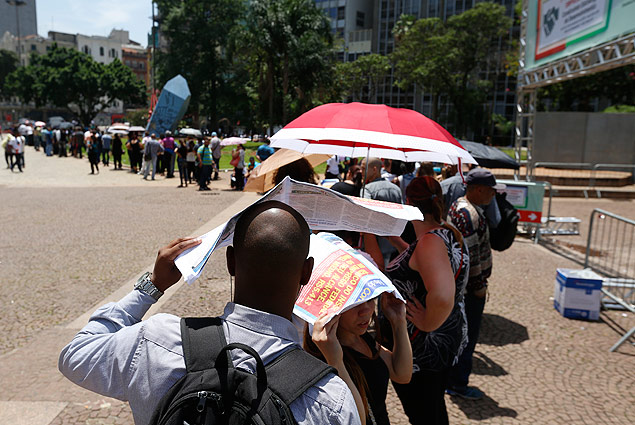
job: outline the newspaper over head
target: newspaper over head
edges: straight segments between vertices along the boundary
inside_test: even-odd
[[[297,181],[287,177],[252,205],[271,200],[283,202],[298,211],[307,222],[312,231],[345,230],[372,233],[379,236],[400,236],[407,222],[414,220],[423,220],[423,216],[418,207],[346,196],[327,188]],[[192,283],[198,278],[214,250],[231,245],[233,241],[233,234],[236,223],[242,211],[226,222],[200,237],[202,243],[184,252],[176,258],[175,263],[187,283]]]
[[[369,300],[373,299],[385,292],[392,292],[399,299],[405,303],[404,299],[388,278],[370,261],[336,235],[329,233],[323,232],[316,235],[311,235],[309,255],[313,257],[315,263],[310,280],[302,289],[293,309],[294,314],[313,325],[319,316],[326,312],[332,317]]]

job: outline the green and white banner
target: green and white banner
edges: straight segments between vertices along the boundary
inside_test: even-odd
[[[531,0],[529,4],[529,13],[527,34],[526,59],[525,69],[529,70],[569,55],[598,45],[620,36],[635,32],[635,0]]]

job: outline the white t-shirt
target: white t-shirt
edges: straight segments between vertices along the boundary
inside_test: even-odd
[[[24,152],[24,141],[22,140],[22,136],[21,136],[17,138],[13,137],[13,138],[9,140],[8,144],[11,148],[12,153],[16,153],[20,154]]]
[[[339,173],[339,157],[334,155],[329,159],[327,163],[328,167],[327,168],[327,172],[333,174],[338,175]]]

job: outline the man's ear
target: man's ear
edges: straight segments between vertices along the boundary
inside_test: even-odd
[[[310,257],[305,260],[305,261],[303,265],[300,286],[303,286],[307,284],[310,279],[312,272],[314,264],[314,257]]]
[[[227,269],[229,273],[231,276],[235,276],[235,252],[233,246],[228,246],[226,251],[226,255]]]

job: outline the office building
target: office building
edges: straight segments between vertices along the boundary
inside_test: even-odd
[[[37,27],[36,0],[2,0],[0,3],[0,36],[7,32],[15,36],[20,36],[37,35]]]

